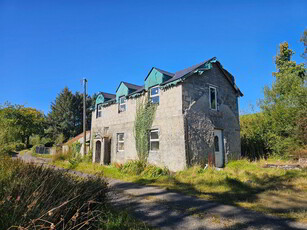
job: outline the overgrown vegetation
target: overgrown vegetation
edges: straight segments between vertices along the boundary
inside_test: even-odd
[[[0,229],[94,229],[149,229],[142,223],[137,221],[129,216],[125,211],[119,212],[112,209],[106,197],[107,187],[102,178],[96,177],[97,178],[80,179],[71,176],[60,171],[55,171],[51,169],[36,166],[32,164],[25,164],[20,161],[7,158],[0,158]]]
[[[156,109],[156,104],[151,103],[149,102],[147,97],[145,97],[137,101],[136,114],[134,125],[134,131],[136,146],[137,153],[140,161],[146,162],[148,157],[149,149],[149,131],[151,128],[154,120]]]
[[[307,222],[307,199],[306,195],[307,191],[307,169],[297,170],[287,170],[276,168],[264,168],[266,163],[289,164],[290,162],[269,158],[267,161],[261,160],[257,162],[250,162],[246,160],[242,160],[230,162],[223,171],[218,171],[213,168],[204,169],[199,166],[192,167],[186,170],[172,174],[166,169],[164,169],[138,161],[129,162],[123,165],[115,164],[108,166],[103,166],[98,164],[80,163],[74,170],[92,174],[103,173],[103,176],[143,184],[163,187],[172,190],[227,204],[244,207],[253,210],[281,217],[289,218],[303,222]],[[53,163],[60,167],[70,168],[70,163],[67,161],[58,161]]]
[[[56,148],[56,152],[53,156],[52,154],[52,161],[56,162],[57,161],[67,161],[70,163],[70,167],[68,168],[72,169],[76,168],[81,162],[90,163],[92,162],[92,150],[90,150],[83,158],[80,153],[81,148],[81,144],[78,142],[74,142],[68,146],[68,150],[64,152],[63,152],[61,147]]]
[[[264,99],[260,101],[261,113],[241,116],[241,129],[242,147],[244,155],[252,159],[258,158],[268,154],[272,154],[280,156],[286,156],[300,149],[304,149],[307,144],[307,79],[306,68],[304,64],[298,64],[290,59],[294,53],[289,47],[288,42],[280,43],[279,52],[275,59],[276,71],[272,74],[275,79],[271,88],[265,86],[264,95]],[[305,42],[305,51],[306,53],[306,42]],[[306,38],[300,40],[306,41]],[[306,37],[306,30],[304,36]]]
[[[118,168],[121,173],[129,175],[137,176],[137,175],[146,177],[155,178],[166,175],[169,175],[170,173],[168,169],[166,168],[163,169],[159,167],[145,163],[145,162],[139,160],[137,161],[130,161],[124,164],[119,166]]]

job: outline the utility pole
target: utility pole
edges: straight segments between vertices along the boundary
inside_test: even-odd
[[[83,132],[84,136],[83,141],[84,143],[83,156],[87,155],[86,154],[86,95],[87,79],[85,78],[83,78],[84,93],[83,96]]]

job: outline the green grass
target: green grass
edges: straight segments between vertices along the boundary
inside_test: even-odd
[[[52,158],[52,155],[50,154],[42,154],[32,153],[31,155],[35,157],[41,158],[45,158],[48,159]]]
[[[31,152],[31,148],[29,149],[25,149],[18,152],[18,154],[23,155],[27,152]]]
[[[287,170],[275,168],[262,168],[267,163],[272,163],[285,164],[289,162],[283,160],[269,159],[268,161],[252,162],[245,160],[241,160],[230,162],[223,170],[219,171],[210,168],[205,170],[199,166],[195,166],[180,172],[171,175],[155,174],[147,174],[143,172],[137,173],[124,173],[123,166],[102,166],[98,164],[86,163],[80,163],[73,169],[75,170],[93,174],[97,174],[101,173],[106,177],[114,178],[137,183],[142,184],[159,186],[186,194],[227,204],[234,205],[276,216],[293,219],[302,222],[307,222],[307,169],[299,170]],[[71,164],[66,161],[58,161],[53,163],[59,167],[70,168]]]
[[[93,178],[83,179],[55,170],[50,169],[42,166],[36,166],[33,164],[26,164],[19,160],[13,160],[8,157],[0,157],[0,229],[83,229],[107,229],[112,230],[119,229],[149,229],[145,224],[133,218],[124,210],[115,210],[110,204],[106,195],[108,189],[106,184],[102,178]]]

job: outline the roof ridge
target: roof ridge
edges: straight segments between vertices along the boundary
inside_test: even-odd
[[[142,86],[131,83],[123,81],[121,81],[125,84],[128,84],[139,87],[143,87]]]
[[[166,74],[167,75],[172,76],[176,75],[175,74],[168,71],[166,71],[156,67],[152,67],[159,71]]]
[[[108,94],[113,95],[117,95],[115,94],[101,91],[98,93]]]

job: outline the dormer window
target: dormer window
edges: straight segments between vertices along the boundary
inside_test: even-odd
[[[102,113],[102,104],[98,104],[97,107],[97,111],[96,118],[97,118],[101,117]]]
[[[217,110],[217,91],[215,87],[210,86],[209,89],[209,97],[210,109],[215,110]]]
[[[126,97],[124,96],[122,97],[120,97],[119,100],[119,112],[122,112],[126,111]]]
[[[155,104],[159,104],[160,90],[161,89],[157,86],[158,87],[154,87],[150,89],[150,99],[151,103]]]

